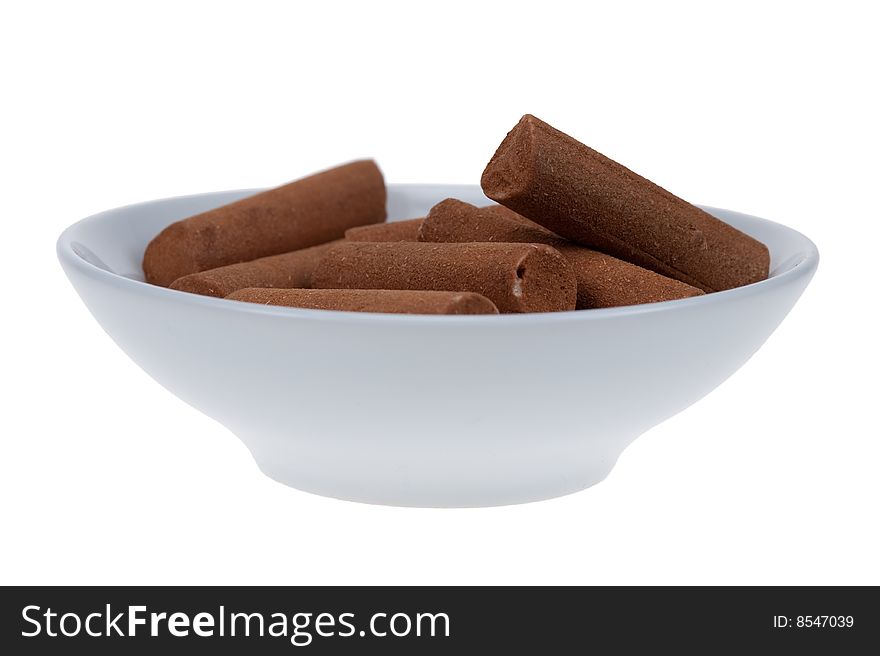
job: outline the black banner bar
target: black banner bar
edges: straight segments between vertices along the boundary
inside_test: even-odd
[[[672,587],[593,587],[589,588],[507,587],[482,588],[436,587],[8,587],[2,589],[0,646],[5,654],[60,654],[64,653],[115,654],[145,651],[164,654],[225,653],[276,654],[310,653],[461,654],[484,648],[494,653],[586,653],[594,649],[634,650],[650,646],[661,653],[706,653],[734,649],[749,653],[864,653],[863,649],[880,644],[880,599],[877,588],[807,587]]]

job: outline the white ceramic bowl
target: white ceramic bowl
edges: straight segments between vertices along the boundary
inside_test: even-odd
[[[65,272],[97,321],[134,361],[172,393],[223,424],[244,440],[262,471],[279,482],[317,494],[364,502],[413,506],[482,506],[527,502],[575,492],[599,482],[609,473],[623,449],[643,432],[694,403],[742,366],[781,322],[808,284],[819,262],[816,248],[804,235],[776,223],[722,209],[705,209],[767,244],[772,256],[770,279],[742,288],[673,302],[577,312],[494,316],[400,316],[269,307],[188,294],[144,283],[140,265],[146,243],[169,223],[255,192],[248,190],[163,199],[115,209],[82,220],[63,232],[56,247]],[[488,202],[477,186],[389,185],[389,215],[393,220],[421,216],[436,202],[450,196],[481,205]]]

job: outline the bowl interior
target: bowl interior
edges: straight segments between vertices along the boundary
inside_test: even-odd
[[[215,192],[150,201],[109,210],[82,220],[66,230],[58,242],[63,257],[65,248],[94,267],[132,280],[143,281],[141,262],[145,247],[154,236],[172,222],[261,191],[257,188],[232,191]],[[817,255],[814,245],[804,236],[791,229],[767,220],[723,209],[701,206],[707,211],[766,244],[771,252],[771,278],[791,270],[804,261]],[[424,216],[432,206],[444,198],[453,197],[475,204],[491,204],[477,185],[388,184],[388,213],[390,221]]]

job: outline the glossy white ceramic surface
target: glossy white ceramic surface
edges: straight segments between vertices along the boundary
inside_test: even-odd
[[[699,400],[743,365],[777,327],[806,288],[819,262],[816,248],[806,237],[779,224],[723,209],[705,209],[767,244],[772,254],[770,279],[734,290],[666,303],[566,313],[492,316],[410,316],[349,313],[262,306],[193,295],[146,284],[139,266],[145,245],[168,223],[257,191],[248,190],[163,199],[110,210],[78,222],[62,234],[56,247],[64,270],[98,323],[139,366],[175,395],[225,425],[245,442],[262,471],[280,482],[313,493],[364,502],[413,506],[484,506],[532,501],[575,492],[603,480],[624,448],[641,433]],[[422,216],[436,202],[449,196],[480,204],[489,203],[477,186],[389,185],[389,215],[392,220]]]

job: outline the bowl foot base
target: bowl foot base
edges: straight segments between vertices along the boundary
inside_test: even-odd
[[[597,484],[606,478],[616,462],[616,457],[608,462],[595,463],[579,468],[576,476],[564,473],[554,476],[500,479],[496,471],[487,481],[475,481],[466,476],[462,477],[459,472],[451,473],[445,479],[436,475],[429,478],[414,476],[410,478],[368,478],[363,475],[351,477],[323,470],[304,471],[302,467],[291,467],[272,458],[255,458],[258,466],[265,475],[277,482],[304,492],[353,502],[404,507],[458,508],[503,506],[539,501],[575,493]]]

